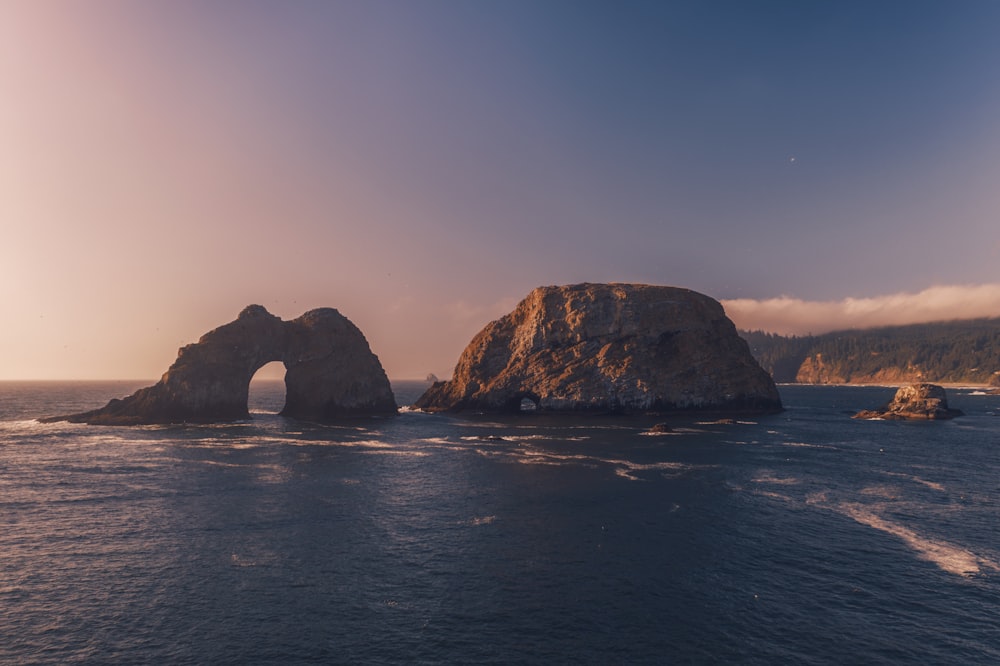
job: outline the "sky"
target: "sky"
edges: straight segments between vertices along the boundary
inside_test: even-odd
[[[463,348],[483,325],[509,311],[535,286],[584,282],[636,282],[687,287],[721,300],[738,326],[792,334],[1000,313],[1000,1],[684,1],[232,0],[0,0],[0,379],[157,379],[174,360],[178,349],[257,302],[287,320],[315,307],[334,307],[359,326],[391,378],[448,377]]]

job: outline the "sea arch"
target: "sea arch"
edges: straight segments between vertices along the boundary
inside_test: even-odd
[[[278,361],[285,365],[285,403],[281,415],[311,420],[327,420],[352,416],[394,414],[397,408],[386,374],[360,330],[336,310],[328,307],[312,310],[291,321],[283,321],[258,304],[244,309],[234,321],[206,333],[198,341],[179,350],[177,359],[157,383],[121,400],[113,400],[102,409],[57,419],[98,424],[124,424],[233,421],[249,418],[248,404],[249,384],[255,373],[267,363]]]

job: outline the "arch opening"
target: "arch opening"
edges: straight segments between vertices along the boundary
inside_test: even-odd
[[[255,372],[248,385],[247,409],[251,416],[256,414],[277,415],[283,410],[286,400],[286,390],[285,379],[286,367],[282,361],[272,361],[262,366]]]
[[[504,411],[511,413],[532,414],[541,411],[541,406],[540,397],[532,392],[528,391],[518,391],[517,393],[510,395],[504,404]]]
[[[539,408],[539,404],[537,400],[529,396],[523,396],[519,403],[519,412],[526,413],[536,412]]]

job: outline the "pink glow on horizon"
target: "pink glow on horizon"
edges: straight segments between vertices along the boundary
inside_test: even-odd
[[[743,51],[744,27],[696,7],[636,7],[632,13],[582,7],[572,22],[547,3],[379,3],[255,3],[101,0],[10,0],[0,4],[0,329],[0,379],[157,378],[181,347],[257,302],[287,320],[315,307],[335,307],[361,328],[392,378],[447,377],[471,336],[539,285],[621,281],[685,286],[721,299],[738,325],[799,333],[921,317],[994,315],[995,265],[1000,256],[1000,98],[981,64],[1000,53],[978,14],[954,11],[959,31],[939,34],[945,47],[924,79],[885,78],[897,61],[887,56],[856,69],[854,43],[826,42],[824,25],[795,25],[821,46],[762,39]],[[932,16],[875,16],[901,34],[874,34],[831,8],[831,18],[861,43],[890,40],[912,58],[923,57],[922,30],[938,30]],[[895,100],[940,100],[908,106],[903,119]]]

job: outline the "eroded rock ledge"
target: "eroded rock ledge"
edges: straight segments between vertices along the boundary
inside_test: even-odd
[[[937,420],[950,419],[964,414],[961,410],[949,408],[944,388],[938,385],[929,383],[919,383],[902,387],[897,391],[892,401],[880,410],[863,410],[854,415],[854,419],[915,420]]]
[[[311,420],[329,420],[343,417],[394,414],[397,408],[386,374],[360,330],[337,310],[330,308],[312,310],[286,323],[258,304],[244,308],[236,320],[206,333],[198,342],[181,348],[177,359],[157,384],[144,388],[125,398],[112,400],[105,407],[87,412],[47,419],[106,425],[123,425],[190,422],[225,422],[248,418],[248,386],[255,372],[268,362],[280,361],[285,364],[286,402],[281,415]]]
[[[779,411],[783,406],[773,380],[758,364],[717,300],[682,288],[628,284],[583,284],[535,289],[510,314],[486,326],[465,349],[458,362],[452,380],[433,384],[414,405],[426,411],[518,412],[526,399],[540,412],[660,412],[693,411],[755,413]]]

